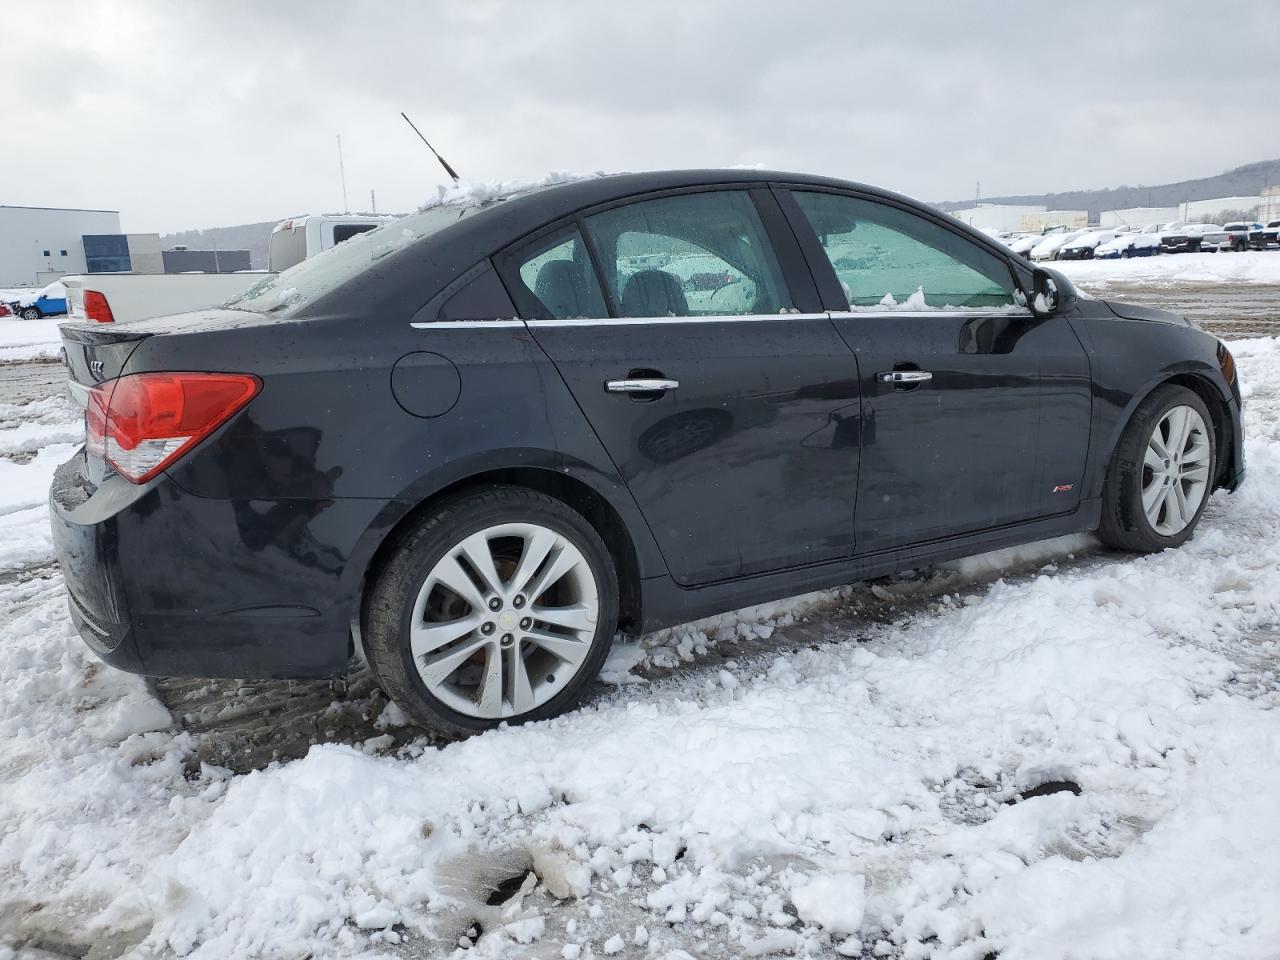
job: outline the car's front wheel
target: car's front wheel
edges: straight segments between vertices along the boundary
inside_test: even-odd
[[[20,315],[23,320],[36,320],[41,319],[42,315],[41,311],[37,308],[33,307],[29,307],[21,310]]]
[[[1165,385],[1157,388],[1138,405],[1118,444],[1105,482],[1099,538],[1109,546],[1142,552],[1153,552],[1182,544],[1192,535],[1208,500],[1216,470],[1217,449],[1210,413],[1199,396],[1183,386]]]
[[[557,499],[524,487],[496,486],[449,501],[398,541],[369,593],[362,635],[369,662],[386,692],[420,725],[452,737],[508,723],[553,717],[572,705],[601,668],[617,625],[618,591],[615,564],[597,532],[582,516]]]

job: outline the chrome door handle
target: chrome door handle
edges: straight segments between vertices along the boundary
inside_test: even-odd
[[[877,373],[877,380],[884,383],[918,383],[930,381],[933,376],[932,372],[920,370],[896,370]]]
[[[635,379],[620,379],[606,381],[605,386],[606,391],[612,393],[644,393],[663,392],[679,388],[679,381],[674,379],[658,378],[637,378]]]

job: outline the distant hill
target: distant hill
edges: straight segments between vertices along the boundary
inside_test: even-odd
[[[1280,184],[1280,159],[1250,163],[1214,176],[1168,184],[1145,186],[1122,186],[1114,188],[1033,195],[982,197],[981,203],[1031,205],[1043,204],[1050,209],[1067,210],[1089,210],[1090,219],[1095,222],[1101,211],[1139,207],[1174,207],[1183,202],[1237,196],[1258,196],[1265,186]],[[973,200],[938,202],[936,207],[948,212],[973,206]]]

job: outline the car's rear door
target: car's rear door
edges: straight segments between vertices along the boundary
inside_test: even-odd
[[[553,360],[638,503],[678,584],[691,585],[851,556],[858,462],[858,378],[855,358],[821,309],[809,272],[769,189],[738,186],[646,195],[594,210],[556,227],[497,258],[505,280],[537,341]]]
[[[1065,317],[1036,318],[1027,307],[1007,261],[945,223],[884,199],[853,193],[796,187],[777,191],[810,262],[835,324],[859,360],[864,427],[855,531],[860,553],[892,549],[1073,510],[1077,506],[1089,440],[1090,382],[1087,355]]]

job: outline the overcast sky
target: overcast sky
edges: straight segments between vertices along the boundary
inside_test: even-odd
[[[407,211],[433,193],[443,174],[398,115],[404,109],[467,180],[533,178],[552,170],[629,170],[756,163],[865,181],[934,201],[992,195],[1162,182],[1213,174],[1242,163],[1280,156],[1280,3],[1276,0],[1008,3],[703,0],[368,2],[53,3],[0,0],[0,204],[118,208],[127,231],[162,231],[235,224],[343,208],[336,139],[342,137],[350,209],[367,209],[372,188],[380,211]]]

